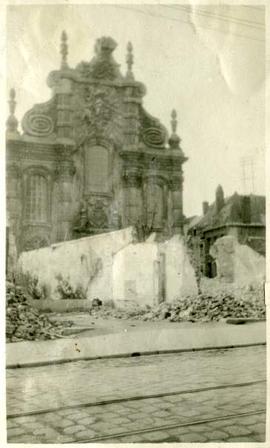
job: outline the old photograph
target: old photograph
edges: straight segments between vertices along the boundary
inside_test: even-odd
[[[265,98],[266,7],[261,3],[175,3],[62,4],[9,4],[6,9],[6,88],[7,114],[5,118],[6,235],[5,239],[6,419],[6,440],[8,444],[161,443],[261,443],[266,442],[266,327],[265,282],[266,275]]]

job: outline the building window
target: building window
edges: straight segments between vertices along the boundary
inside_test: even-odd
[[[25,200],[25,219],[32,222],[47,223],[49,215],[49,199],[48,182],[47,178],[43,175],[39,174],[32,174],[27,177],[26,183]]]

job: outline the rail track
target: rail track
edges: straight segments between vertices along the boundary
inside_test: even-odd
[[[197,426],[195,425],[206,424],[212,422],[223,421],[229,419],[237,419],[243,417],[251,416],[255,415],[266,414],[266,409],[261,409],[261,410],[242,413],[230,414],[220,417],[218,417],[192,421],[183,423],[168,425],[164,425],[152,427],[145,428],[140,430],[136,430],[119,433],[115,433],[81,440],[76,440],[76,443],[87,443],[100,442],[112,439],[123,438],[135,435],[143,435],[143,434],[179,428],[184,427]],[[73,442],[66,442],[69,443],[75,443]]]
[[[236,388],[240,388],[266,383],[266,380],[257,380],[248,382],[228,384],[214,386],[208,387],[174,391],[145,395],[139,395],[113,399],[70,405],[32,411],[21,413],[13,413],[7,414],[7,419],[14,419],[19,417],[36,416],[52,413],[64,410],[111,405],[133,401],[142,401],[150,399],[179,395],[185,395],[217,390]],[[259,409],[238,413],[197,420],[182,422],[171,424],[164,424],[164,425],[131,430],[126,432],[122,432],[102,435],[76,441],[76,443],[81,443],[100,442],[112,439],[127,438],[130,436],[156,432],[157,431],[167,430],[184,427],[194,426],[202,424],[230,419],[237,419],[249,416],[262,414],[266,414],[266,409]]]

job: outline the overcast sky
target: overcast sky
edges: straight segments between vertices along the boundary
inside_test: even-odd
[[[58,68],[60,64],[59,46],[61,30],[66,29],[69,40],[69,65],[73,67],[82,60],[88,61],[92,58],[95,40],[104,35],[113,37],[118,43],[115,58],[125,72],[126,43],[132,41],[134,49],[134,77],[146,85],[147,94],[143,101],[146,109],[170,128],[170,115],[172,107],[178,111],[178,132],[182,140],[182,148],[189,159],[184,166],[184,213],[188,216],[201,213],[201,204],[205,199],[213,203],[216,186],[222,184],[226,196],[235,192],[264,194],[264,57],[264,18],[264,10],[255,6],[244,7],[226,6],[199,7],[190,13],[187,6],[170,6],[122,5],[111,6],[104,5],[66,6],[9,6],[7,26],[8,88],[15,87],[17,94],[17,118],[21,120],[25,112],[35,103],[46,101],[50,98],[50,90],[45,83],[49,72]]]

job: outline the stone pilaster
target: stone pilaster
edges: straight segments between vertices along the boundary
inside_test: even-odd
[[[152,231],[163,231],[165,225],[167,220],[167,199],[165,194],[166,192],[166,182],[165,178],[161,175],[156,173],[152,174],[150,171],[144,178],[144,203],[146,224],[148,229]]]
[[[142,193],[141,189],[142,183],[142,174],[140,168],[135,167],[133,168],[126,168],[123,174],[124,198],[124,226],[129,225],[136,225],[142,216]]]
[[[179,174],[173,174],[170,179],[169,183],[169,187],[171,199],[171,220],[173,231],[173,233],[183,233],[183,177],[182,172]]]
[[[20,234],[21,230],[22,216],[22,192],[22,171],[20,167],[16,164],[12,164],[7,167],[7,212],[9,232],[9,237],[12,237],[13,244],[17,250],[18,238]],[[10,251],[12,245],[10,243]]]
[[[125,140],[126,146],[130,149],[134,148],[135,149],[137,148],[139,141],[139,107],[141,103],[141,98],[139,98],[134,96],[133,87],[127,87],[126,91],[126,95],[124,99],[125,107],[125,132],[124,130],[125,136]]]
[[[61,79],[55,91],[57,98],[57,115],[56,119],[57,135],[58,140],[72,139],[73,135],[72,125],[73,127],[72,119],[71,90],[71,81],[67,79]]]
[[[59,186],[59,191],[60,195],[59,200],[59,223],[58,235],[57,239],[64,240],[70,238],[71,234],[72,208],[72,199],[73,177],[75,173],[75,167],[69,150],[63,150],[58,165],[56,173]]]

